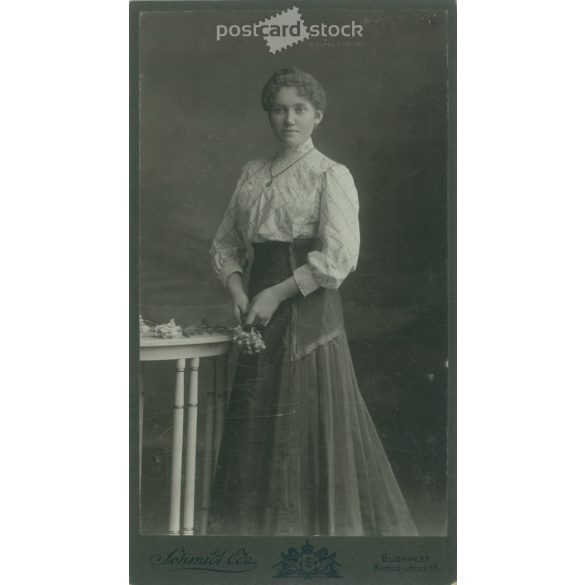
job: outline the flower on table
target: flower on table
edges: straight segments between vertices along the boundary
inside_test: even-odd
[[[174,318],[167,323],[161,324],[155,324],[145,320],[140,316],[139,322],[140,330],[140,334],[146,336],[155,336],[166,339],[184,337],[190,337],[219,334],[224,335],[230,335],[234,344],[238,347],[246,354],[257,354],[267,348],[260,332],[252,326],[247,326],[227,327],[219,325],[215,326],[210,325],[206,319],[202,319],[201,323],[197,325],[187,325],[183,328],[175,322]]]
[[[202,318],[199,324],[193,325],[187,325],[183,327],[183,335],[187,337],[191,337],[203,335],[213,335],[220,334],[226,335],[231,334],[233,328],[220,325],[211,325],[206,318]]]
[[[152,332],[153,330],[152,326],[146,323],[141,314],[139,317],[139,330],[141,335],[146,335]]]
[[[168,323],[157,325],[154,328],[155,333],[160,337],[165,338],[173,338],[182,337],[182,330],[180,326],[176,324],[174,319],[171,319]]]

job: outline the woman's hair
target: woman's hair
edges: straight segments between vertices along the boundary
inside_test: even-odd
[[[326,102],[325,92],[322,86],[314,77],[307,73],[295,68],[278,69],[266,83],[261,94],[261,102],[263,110],[269,112],[272,108],[278,92],[284,87],[295,87],[299,95],[309,101],[315,109],[324,113]]]

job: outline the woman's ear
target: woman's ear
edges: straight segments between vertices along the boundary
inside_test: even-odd
[[[315,118],[314,127],[316,128],[321,122],[323,118],[323,113],[321,110],[317,110],[315,113]]]

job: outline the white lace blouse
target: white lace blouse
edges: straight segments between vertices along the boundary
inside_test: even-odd
[[[354,181],[348,169],[320,153],[309,139],[299,147],[279,151],[273,160],[268,159],[251,161],[246,164],[215,237],[210,251],[213,268],[224,285],[232,272],[243,272],[247,263],[247,244],[271,241],[291,242],[295,239],[318,238],[317,250],[310,252],[306,263],[294,270],[293,275],[304,297],[320,287],[338,288],[347,275],[356,269],[360,238],[358,217],[359,203]]]

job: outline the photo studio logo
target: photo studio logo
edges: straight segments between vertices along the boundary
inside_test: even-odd
[[[341,570],[342,566],[337,559],[337,553],[329,550],[325,547],[315,548],[307,539],[303,545],[298,548],[291,547],[285,552],[281,552],[279,562],[272,567],[277,570],[272,578],[300,578],[305,579],[329,577],[334,578],[339,578],[343,577]]]
[[[216,40],[219,41],[227,37],[235,38],[242,37],[264,37],[270,53],[274,54],[282,50],[311,38],[348,38],[363,37],[363,25],[359,25],[353,20],[348,24],[339,25],[335,24],[329,25],[323,23],[306,26],[298,7],[293,7],[255,24],[235,25],[216,25]]]

